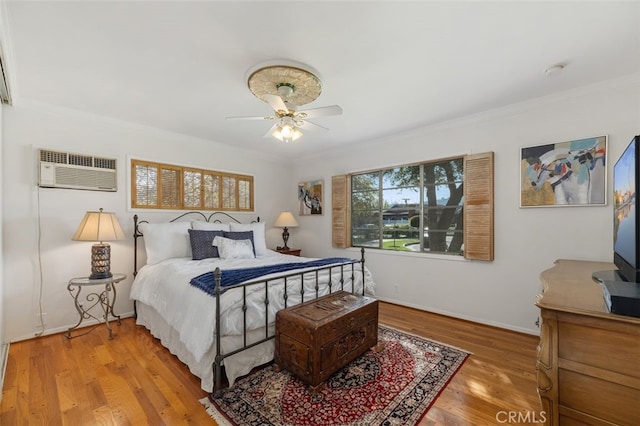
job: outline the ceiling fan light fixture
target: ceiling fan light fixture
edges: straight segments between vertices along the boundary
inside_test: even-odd
[[[295,125],[288,120],[282,120],[276,127],[272,134],[273,137],[283,142],[288,143],[295,141],[300,138],[303,134]]]

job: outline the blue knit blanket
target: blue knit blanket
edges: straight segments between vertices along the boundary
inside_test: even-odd
[[[228,287],[266,275],[274,273],[285,272],[297,269],[326,266],[331,264],[350,263],[354,262],[355,259],[334,257],[335,258],[326,258],[304,262],[296,262],[237,269],[231,269],[221,270],[221,288]],[[215,284],[214,272],[211,271],[195,277],[191,279],[190,284],[200,289],[210,295],[215,296],[214,290]]]

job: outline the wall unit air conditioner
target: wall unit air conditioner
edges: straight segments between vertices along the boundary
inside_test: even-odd
[[[39,149],[38,154],[39,171],[38,186],[44,187],[102,191],[117,191],[117,176],[116,159],[104,158],[71,153]]]

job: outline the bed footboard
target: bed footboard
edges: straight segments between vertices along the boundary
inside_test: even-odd
[[[222,394],[222,371],[224,359],[228,357],[274,339],[275,339],[275,331],[270,333],[269,314],[270,296],[269,285],[282,287],[284,303],[285,308],[289,307],[289,300],[292,295],[289,291],[288,283],[294,281],[300,281],[299,301],[292,304],[293,305],[317,298],[321,295],[321,290],[324,286],[328,287],[327,294],[339,291],[350,291],[354,293],[359,292],[356,288],[356,271],[360,272],[362,279],[362,287],[361,292],[364,297],[366,292],[365,269],[365,251],[362,247],[360,260],[355,259],[341,263],[288,274],[269,279],[255,280],[223,288],[221,284],[221,271],[218,267],[214,272],[214,289],[216,309],[215,334],[216,354],[213,367],[214,383],[213,396],[217,398]],[[222,322],[220,297],[222,293],[232,289],[239,289],[242,295],[243,329],[243,343],[241,347],[232,351],[223,353],[220,336],[222,336],[221,326]],[[263,338],[249,343],[247,337],[248,333],[246,313],[247,309],[247,292],[254,286],[264,286],[264,325],[265,333]],[[329,281],[325,284],[320,285],[320,276],[324,271],[329,275]],[[312,279],[314,283],[312,291],[305,291],[305,280]],[[338,282],[333,283],[332,276],[337,272],[339,276]],[[345,285],[348,278],[351,288]]]

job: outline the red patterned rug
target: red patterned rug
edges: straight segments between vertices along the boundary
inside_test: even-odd
[[[380,325],[379,330],[379,341],[384,343],[384,348],[379,352],[370,350],[335,374],[323,384],[315,394],[287,371],[275,372],[270,365],[238,381],[219,398],[201,400],[211,417],[220,425],[383,425],[413,425],[417,424],[468,356],[468,352],[391,329]]]

